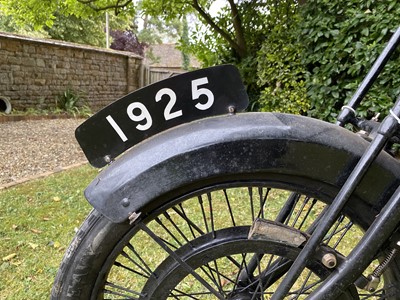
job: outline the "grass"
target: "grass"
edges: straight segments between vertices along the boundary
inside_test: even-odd
[[[75,233],[75,228],[78,227],[90,210],[90,206],[83,197],[83,190],[90,181],[95,176],[97,171],[87,166],[84,166],[61,173],[42,179],[17,186],[0,192],[0,299],[48,299],[52,283],[65,250]]]
[[[84,166],[51,176],[47,178],[20,185],[0,192],[0,299],[48,299],[53,281],[65,251],[75,233],[75,229],[80,225],[91,208],[83,196],[83,190],[98,172],[88,166]],[[159,216],[159,221],[185,245],[185,242],[176,228],[182,230],[184,235],[190,236],[189,224],[176,212],[180,211],[191,215],[191,219],[203,232],[209,232],[211,226],[218,228],[231,227],[233,222],[237,225],[251,225],[255,212],[261,210],[265,189],[258,195],[254,187],[254,199],[250,201],[247,188],[239,188],[225,194],[220,191],[212,192],[213,208],[204,196],[204,206],[199,205],[199,199],[195,197],[188,200],[181,206],[169,210],[168,218],[164,215]],[[166,254],[143,233],[137,236],[131,241],[136,250],[154,271]],[[271,190],[263,218],[274,220],[282,205],[290,193],[278,190]],[[113,268],[109,279],[126,287],[133,284],[131,273]],[[339,251],[346,254],[359,239],[362,234],[357,230],[350,234],[350,238]],[[175,244],[163,228],[157,228],[157,223],[151,222],[149,226],[163,238],[171,241],[171,245]],[[182,283],[190,286],[179,286],[183,289],[195,290],[195,280],[189,280]],[[344,229],[346,221],[335,229],[338,237]],[[232,266],[227,263],[229,276],[236,276]],[[316,206],[310,213],[319,213],[323,208]],[[119,261],[127,265],[131,263],[122,257]],[[299,218],[302,220],[303,208],[299,209]],[[139,286],[145,282],[137,282]],[[232,216],[228,213],[232,209]],[[334,238],[330,243],[335,243]]]

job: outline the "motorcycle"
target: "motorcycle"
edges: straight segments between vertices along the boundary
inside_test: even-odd
[[[400,27],[394,34],[349,103],[343,107],[335,125],[303,116],[275,113],[242,113],[249,102],[237,69],[228,65],[193,71],[158,82],[127,95],[97,113],[76,129],[76,136],[90,163],[97,168],[106,167],[85,190],[85,196],[94,208],[82,225],[65,254],[52,289],[52,299],[317,299],[400,299],[400,164],[387,149],[389,144],[398,142],[400,135],[400,96],[382,123],[358,118],[355,110],[400,42]],[[360,135],[345,128],[346,123],[364,132]]]

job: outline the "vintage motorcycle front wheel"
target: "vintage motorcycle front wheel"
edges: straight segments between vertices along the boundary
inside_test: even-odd
[[[301,176],[256,173],[239,175],[235,178],[214,178],[203,183],[196,182],[192,185],[164,195],[147,206],[133,223],[113,224],[93,209],[81,227],[66,253],[52,289],[52,299],[269,299],[300,250],[305,239],[311,234],[321,214],[337,193],[336,187]],[[333,254],[336,265],[341,262],[364,233],[357,224],[365,224],[369,222],[357,208],[363,205],[361,199],[351,199],[350,203],[325,238],[323,252],[313,258],[285,299],[304,299],[335,269],[323,260],[325,253]],[[384,283],[375,291],[371,293],[350,286],[339,299],[396,299],[396,284],[393,279],[399,275],[399,268],[393,263],[386,272]],[[268,224],[266,232],[254,231],[254,224]]]

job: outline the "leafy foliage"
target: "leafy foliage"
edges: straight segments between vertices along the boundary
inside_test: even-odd
[[[160,19],[159,17],[153,17],[146,14],[139,14],[135,19],[136,26],[135,31],[140,41],[150,45],[153,44],[160,44],[164,42],[173,43],[178,39],[181,33],[181,27],[182,25],[179,19],[168,20],[168,21]],[[140,30],[138,23],[141,23]]]
[[[59,94],[56,98],[56,107],[61,110],[70,114],[73,114],[86,115],[90,114],[90,108],[85,104],[85,100],[80,93],[75,91],[72,87],[68,87],[64,92]]]
[[[344,2],[337,0],[309,0],[299,9],[299,1],[282,1],[254,2],[242,1],[238,2],[237,6],[241,20],[248,51],[246,57],[240,57],[232,49],[230,45],[222,36],[211,30],[207,21],[198,26],[192,38],[193,43],[191,50],[207,65],[222,63],[233,63],[239,66],[252,101],[252,109],[297,112],[303,113],[308,111],[309,115],[327,120],[335,118],[338,110],[351,96],[368,71],[389,38],[393,27],[400,23],[400,7],[395,0],[389,2],[353,0]],[[366,116],[369,112],[386,111],[399,91],[398,64],[398,51],[395,60],[388,65],[369,95],[360,108],[360,116]],[[230,10],[226,6],[214,20],[220,28],[226,28],[232,32],[233,28],[230,18]]]
[[[32,1],[4,0],[0,0],[0,9],[2,14],[6,15],[13,16],[14,22],[22,27],[25,25],[32,26],[36,30],[40,29],[45,24],[50,27],[53,23],[54,17],[53,13],[49,13],[49,11],[54,12],[57,7],[57,3],[54,1]]]
[[[12,1],[0,0],[0,30],[2,31],[44,38],[49,38],[78,43],[96,46],[105,47],[106,43],[105,38],[105,18],[104,13],[98,13],[93,11],[89,18],[89,12],[85,12],[88,8],[84,6],[85,10],[79,11],[69,10],[65,2],[59,2],[59,6],[53,7],[51,4],[47,9],[57,9],[50,12],[52,22],[47,22],[37,16],[32,19],[29,15],[19,15],[21,11],[17,10],[18,15],[15,15],[13,10],[5,6],[4,2],[10,2],[10,5],[14,3]],[[118,16],[110,15],[110,27],[116,30],[127,28],[131,23],[131,19],[126,16]],[[30,2],[20,2],[21,7]],[[37,12],[29,12],[35,14]]]
[[[304,20],[302,24],[301,38],[306,46],[303,56],[307,69],[306,87],[311,104],[310,115],[328,120],[334,119],[342,105],[347,102],[382,50],[391,35],[394,28],[400,24],[400,7],[397,0],[379,1],[354,0],[350,1],[330,0],[309,0],[303,11]],[[399,51],[396,51],[393,60],[389,63],[368,95],[359,110],[360,116],[365,116],[370,112],[387,112],[395,97],[400,91],[400,80],[398,67],[400,63]]]
[[[55,14],[55,22],[51,27],[45,26],[44,29],[48,34],[51,38],[66,41],[97,46],[105,46],[104,19],[102,16],[98,16],[91,19],[87,19],[79,17],[72,15],[67,16],[62,14]]]
[[[234,63],[240,70],[252,102],[252,109],[283,111],[297,113],[304,113],[308,110],[308,115],[328,120],[335,118],[340,107],[347,102],[383,48],[395,27],[400,23],[400,7],[397,0],[378,1],[374,0],[284,0],[280,1],[264,0],[228,0],[217,14],[210,12],[216,1],[198,0],[141,0],[136,2],[119,0],[25,0],[0,0],[0,9],[2,13],[13,17],[4,26],[22,24],[26,27],[39,28],[45,24],[50,28],[54,23],[58,14],[69,15],[86,20],[90,16],[93,20],[105,11],[112,9],[119,15],[143,17],[147,28],[139,35],[139,40],[162,40],[160,33],[166,29],[181,36],[180,49],[185,53],[193,54],[207,66],[225,63]],[[386,111],[400,90],[400,78],[397,74],[400,60],[398,50],[393,61],[389,63],[360,108],[361,116],[380,111]],[[192,19],[191,24],[195,28],[188,39],[184,30],[181,17],[188,15]],[[93,27],[79,21],[68,30],[57,29],[63,39],[70,33],[75,34],[74,26]]]
[[[20,25],[22,24],[17,24],[13,16],[7,15],[5,15],[0,6],[0,31],[29,36],[39,38],[44,38],[48,37],[48,33],[43,30],[38,30],[34,31],[32,27],[26,24]]]
[[[142,56],[144,55],[144,49],[145,45],[144,43],[140,43],[135,33],[131,30],[127,30],[123,31],[119,30],[115,30],[110,32],[113,39],[113,41],[110,47],[112,49],[132,52]]]
[[[14,0],[0,0],[0,9],[2,14],[12,16],[15,24],[21,27],[26,26],[32,27],[35,30],[39,30],[43,28],[43,26],[51,27],[53,25],[56,18],[55,14],[61,12],[68,12],[68,14],[72,14],[78,16],[82,16],[86,15],[91,11],[87,6],[73,0],[56,1],[50,0],[43,1],[39,0],[28,0],[24,1]]]
[[[285,10],[280,7],[275,7],[270,11],[269,20],[270,31],[257,54],[257,69],[258,85],[262,91],[258,102],[259,110],[266,111],[275,111],[293,113],[305,113],[309,108],[309,104],[307,98],[304,78],[305,76],[305,68],[301,61],[301,55],[303,47],[297,37],[297,29],[300,23],[297,13],[297,4],[289,0]]]
[[[239,25],[232,22],[232,8],[227,5],[221,8],[217,15],[213,16],[211,25],[209,20],[203,18],[201,23],[196,23],[195,28],[190,37],[190,43],[186,45],[186,50],[195,55],[202,62],[204,66],[210,66],[218,64],[233,63],[239,68],[243,79],[247,87],[247,91],[255,109],[259,107],[257,103],[260,91],[257,82],[257,53],[263,42],[268,31],[267,17],[268,13],[268,5],[263,1],[238,1],[236,5],[237,14],[235,14],[240,21],[240,26],[240,30],[235,31],[235,26]],[[232,39],[239,42],[236,42],[245,48],[245,55],[236,49],[232,43]],[[225,35],[215,30],[216,27],[224,29]],[[205,10],[210,7],[204,6]],[[230,36],[227,39],[226,35]]]

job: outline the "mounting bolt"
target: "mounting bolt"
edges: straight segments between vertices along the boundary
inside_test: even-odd
[[[325,254],[324,254],[321,260],[322,264],[326,267],[330,269],[335,268],[337,264],[337,260],[335,255],[332,253],[327,253]]]
[[[235,114],[236,112],[236,107],[234,106],[229,106],[228,108],[229,114]]]
[[[104,155],[104,161],[108,164],[112,162],[111,156],[110,155],[106,155],[105,157]]]
[[[124,198],[123,200],[122,198],[121,205],[124,207],[128,207],[130,204],[130,202],[128,198]]]
[[[372,293],[372,292],[376,291],[380,282],[380,278],[378,277],[372,276],[374,275],[369,275],[368,278],[369,281],[365,289],[370,292]]]

